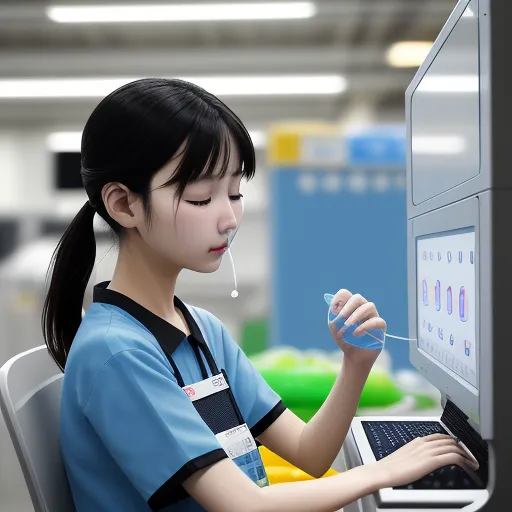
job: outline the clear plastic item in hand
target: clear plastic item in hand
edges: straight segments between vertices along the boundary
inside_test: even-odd
[[[392,338],[405,341],[416,341],[416,339],[399,337],[385,333],[383,329],[372,329],[356,336],[353,332],[362,324],[358,323],[353,325],[346,326],[343,335],[343,340],[347,343],[362,349],[375,350],[382,350],[384,347],[386,337]],[[340,314],[336,315],[331,311],[331,306],[334,296],[333,294],[325,293],[323,298],[329,307],[328,312],[328,324],[330,325],[334,323],[338,331],[344,327],[345,325],[346,318],[343,318]]]

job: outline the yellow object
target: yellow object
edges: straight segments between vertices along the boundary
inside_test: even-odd
[[[270,484],[275,484],[298,481],[314,480],[315,478],[302,471],[263,446],[259,448],[268,478],[269,478]],[[339,473],[331,469],[321,478],[332,476]]]
[[[272,165],[295,165],[301,163],[303,158],[303,141],[305,137],[340,137],[340,126],[336,124],[303,122],[305,123],[282,123],[274,125],[268,132],[267,157],[267,162]]]

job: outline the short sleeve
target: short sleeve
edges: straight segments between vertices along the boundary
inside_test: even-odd
[[[187,495],[180,484],[196,471],[222,459],[227,456],[210,429],[201,419],[189,398],[177,383],[171,370],[158,356],[142,350],[136,349],[116,353],[100,370],[95,380],[90,394],[84,408],[84,413],[97,434],[115,461],[152,510],[159,510]]]
[[[280,397],[267,383],[238,344],[231,336],[226,328],[222,326],[224,350],[224,357],[226,365],[226,372],[237,403],[245,421],[249,427],[254,438],[256,438],[264,432],[286,409]]]

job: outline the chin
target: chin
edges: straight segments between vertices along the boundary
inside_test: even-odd
[[[212,273],[218,270],[221,264],[222,260],[220,257],[217,261],[205,262],[197,263],[199,264],[188,266],[189,270],[200,273]]]

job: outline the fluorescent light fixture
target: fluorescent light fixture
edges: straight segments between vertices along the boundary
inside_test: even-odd
[[[81,148],[81,142],[82,132],[78,131],[68,131],[66,132],[58,132],[50,133],[47,138],[47,147],[52,152],[80,152]],[[266,146],[266,135],[264,131],[256,130],[249,130],[249,134],[252,140],[254,147],[258,149]]]
[[[478,93],[479,89],[479,79],[478,75],[431,75],[423,78],[417,88],[417,92],[434,93]]]
[[[386,53],[386,61],[390,66],[399,68],[412,67],[417,67],[421,65],[425,59],[433,45],[433,42],[411,41],[402,41],[394,44],[390,46]]]
[[[464,152],[466,148],[465,138],[458,136],[444,135],[426,136],[412,136],[412,150],[414,154],[433,155],[439,155],[460,154]]]
[[[204,77],[180,77],[184,80],[197,84],[217,96],[303,95],[333,95],[343,93],[347,86],[346,80],[343,76],[335,75],[286,75],[282,76],[226,76]],[[119,87],[138,78],[97,78],[49,79],[0,79],[0,98],[18,99],[23,98],[91,98],[104,97]]]
[[[160,5],[156,4],[138,5],[101,5],[93,6],[89,5],[75,6],[51,6],[46,9],[47,16],[54,22],[65,23],[107,23],[162,22],[205,21],[227,21],[287,19],[303,19],[313,17],[316,13],[316,5],[311,2],[262,2],[258,3],[177,4]]]

